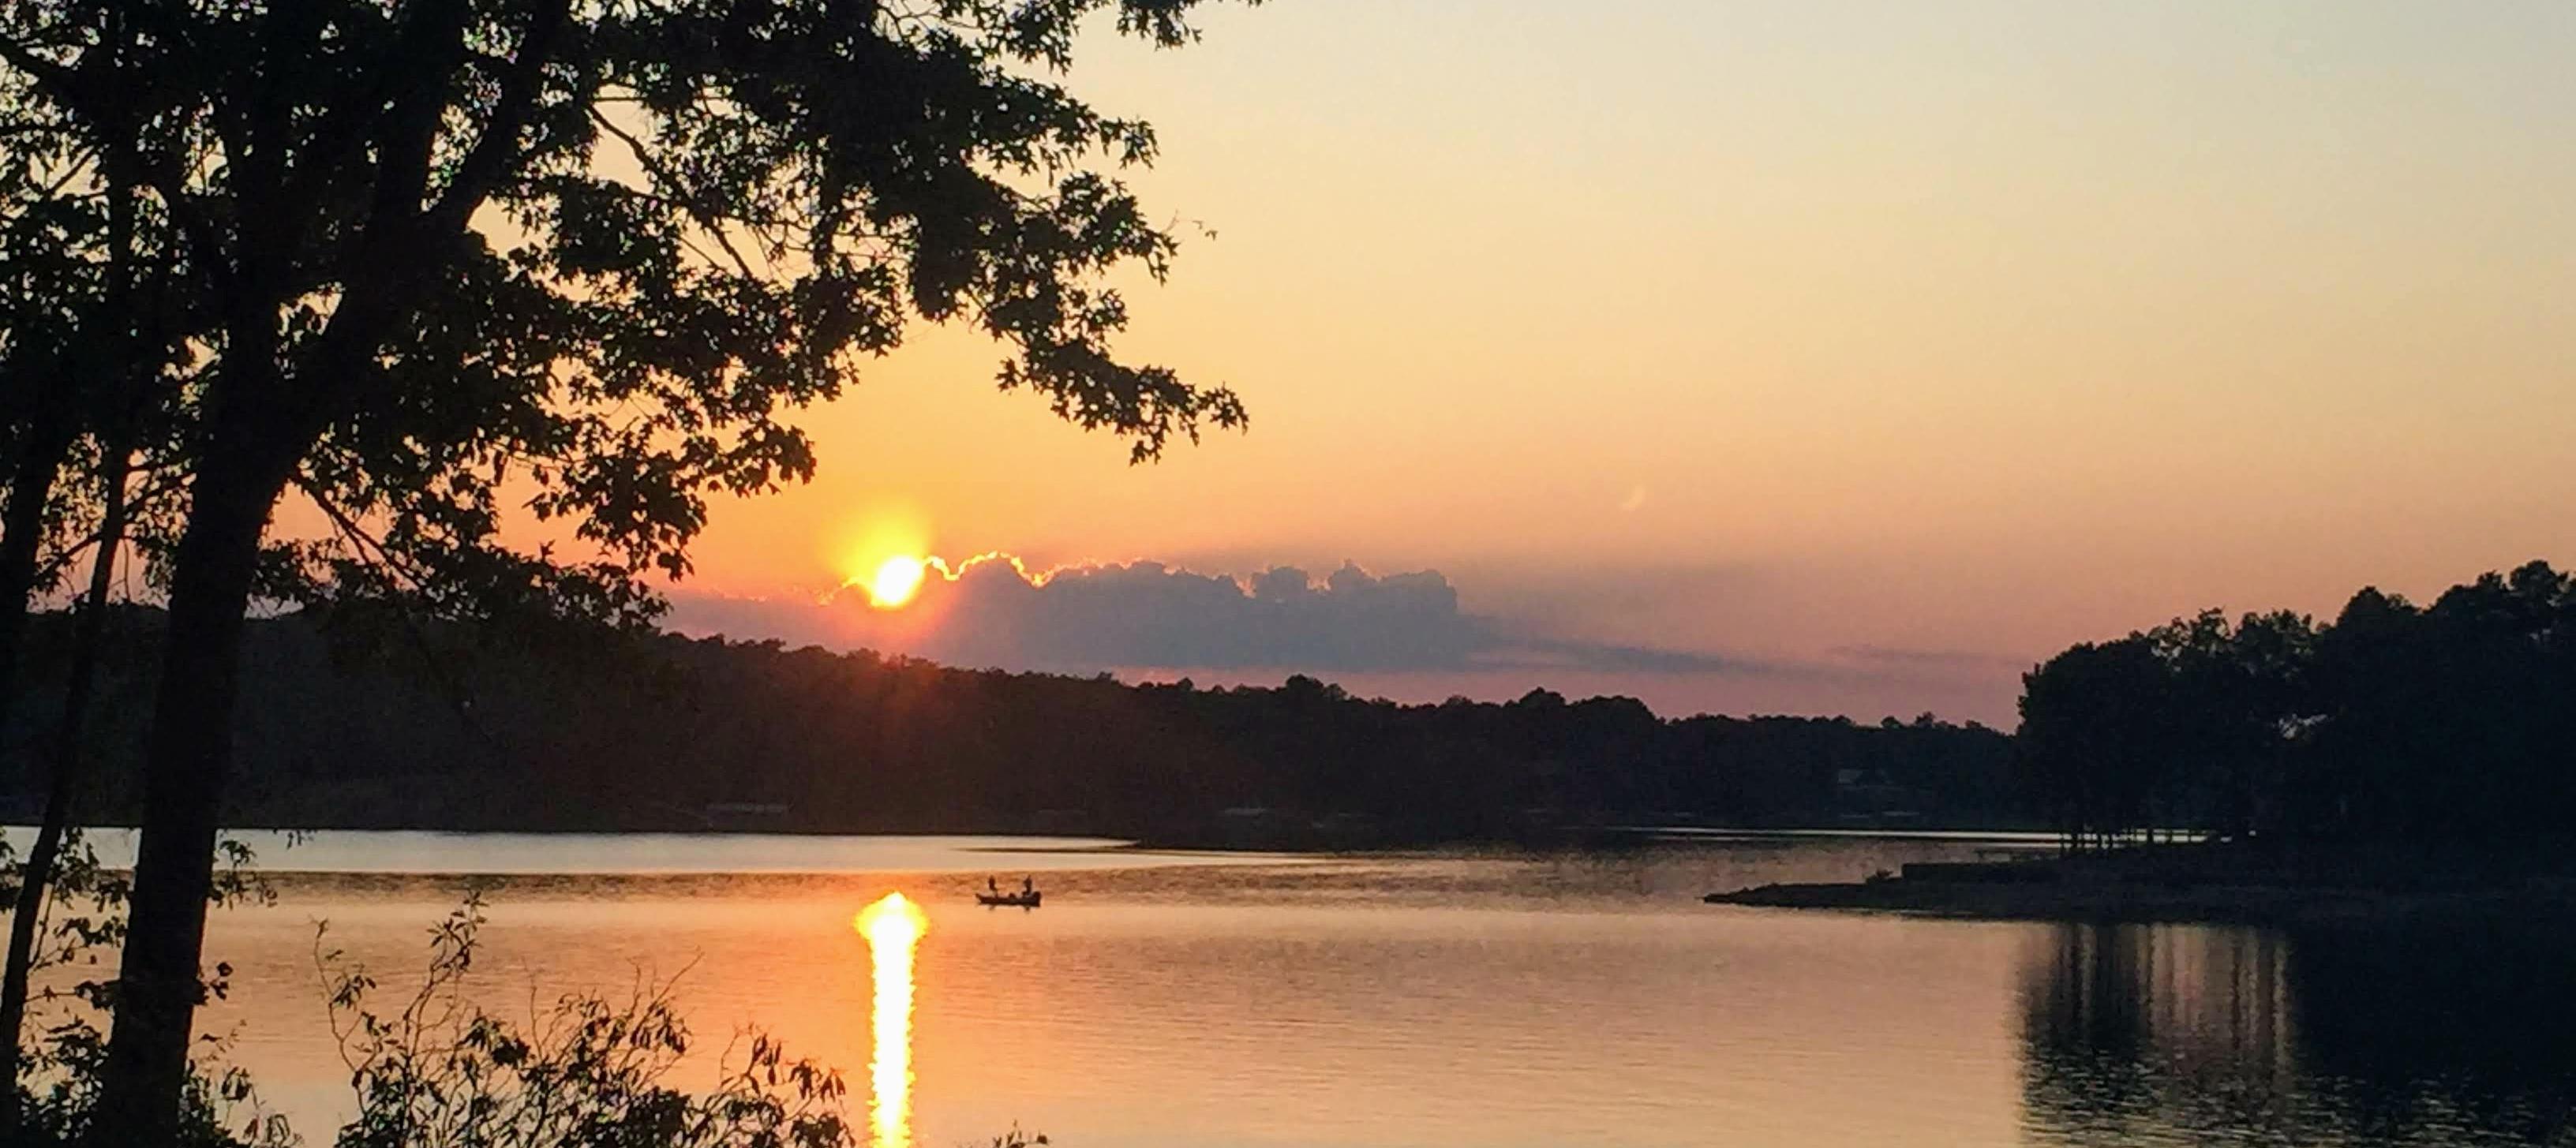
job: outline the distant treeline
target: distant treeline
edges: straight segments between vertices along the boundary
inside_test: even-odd
[[[2229,619],[2215,610],[2113,641],[2077,645],[2026,676],[2019,738],[2029,792],[2056,826],[2091,842],[2133,838],[2151,827],[2192,829],[2258,840],[2520,848],[2568,838],[2576,827],[2576,581],[2540,561],[2452,588],[2424,608],[2371,588],[2357,593],[2329,625],[2286,611]]]
[[[870,653],[627,633],[507,634],[407,623],[392,615],[284,616],[251,626],[231,823],[290,826],[593,829],[764,828],[795,831],[1102,833],[1211,844],[1312,844],[1549,839],[1625,824],[1998,826],[2033,823],[2016,808],[2011,738],[1975,724],[1774,717],[1661,719],[1632,697],[1571,700],[1541,689],[1512,702],[1409,705],[1360,699],[1309,677],[1266,688],[1206,689],[1043,674],[960,670]],[[116,617],[103,714],[94,731],[102,784],[86,801],[93,818],[128,813],[160,614],[129,606]],[[44,617],[36,630],[38,684],[69,638],[63,618]],[[34,730],[21,726],[9,744],[27,746]]]

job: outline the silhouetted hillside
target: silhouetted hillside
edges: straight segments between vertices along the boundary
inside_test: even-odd
[[[1992,825],[2013,823],[2011,739],[1982,726],[1776,717],[1661,719],[1630,697],[1570,700],[1539,690],[1508,704],[1393,705],[1298,676],[1275,688],[1204,689],[1052,675],[957,670],[905,659],[663,635],[507,634],[411,627],[385,617],[295,615],[252,625],[231,823],[292,826],[562,829],[741,828],[804,831],[1042,831],[1099,833],[1218,844],[1350,844],[1469,839],[1550,839],[1593,827],[1638,823]],[[97,737],[103,780],[88,813],[115,820],[127,811],[159,613],[132,607],[118,616]],[[59,660],[68,627],[56,616],[39,624],[36,682]],[[10,743],[26,745],[24,716]]]

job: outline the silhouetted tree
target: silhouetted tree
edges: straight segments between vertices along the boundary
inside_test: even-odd
[[[85,132],[59,108],[27,97],[25,75],[12,75],[0,101],[15,148],[0,183],[0,259],[15,269],[0,297],[8,338],[0,373],[9,376],[0,458],[22,449],[0,473],[8,484],[7,538],[0,546],[0,719],[15,696],[20,637],[30,592],[52,581],[85,554],[90,567],[56,726],[14,771],[41,800],[41,815],[14,894],[0,1005],[0,1082],[16,1081],[40,917],[66,840],[81,776],[81,750],[113,573],[138,517],[146,540],[157,539],[169,501],[158,487],[130,491],[140,452],[168,453],[179,370],[186,362],[182,301],[172,289],[177,263],[166,216],[146,209],[124,148],[133,133],[133,107],[103,99],[97,113],[125,125],[113,131]],[[105,13],[78,83],[103,89],[121,86],[131,28],[113,11]],[[0,1087],[0,1140],[13,1135],[21,1120],[16,1089]]]
[[[2153,797],[2165,783],[2171,738],[2168,670],[2149,638],[2133,635],[2113,642],[2078,644],[2026,675],[2016,747],[2035,800],[2046,809],[2054,826],[2077,848],[2104,843],[2148,824]]]
[[[2214,610],[2104,645],[2079,645],[2026,676],[2019,747],[2034,786],[2070,833],[2092,838],[2150,824],[2188,826],[2228,836],[2295,841],[2379,839],[2434,847],[2524,850],[2565,837],[2576,813],[2576,580],[2538,562],[2455,587],[2426,609],[2371,588],[2354,595],[2330,626],[2288,612],[2248,615],[2233,624]]]
[[[266,687],[242,699],[234,825],[603,830],[700,828],[707,804],[784,805],[772,825],[801,832],[1070,831],[1209,844],[1227,807],[1269,809],[1264,831],[1276,845],[1565,840],[1566,831],[1598,824],[1831,825],[1841,816],[1834,773],[1853,768],[1920,793],[1935,824],[2017,827],[2009,739],[1990,728],[1935,721],[1888,728],[1795,717],[1661,719],[1632,698],[1587,699],[1541,710],[1462,699],[1422,706],[1353,697],[1322,682],[1191,690],[1066,676],[952,669],[914,660],[749,642],[610,632],[581,643],[507,641],[494,623],[427,623],[424,642],[345,643],[334,633],[352,623],[317,609],[250,624],[245,657]],[[105,690],[144,694],[157,613],[138,608],[119,623]],[[104,721],[98,752],[122,762],[137,734],[126,719]],[[47,615],[39,635],[59,633],[69,620]]]
[[[184,240],[190,286],[211,304],[201,342],[214,353],[196,394],[185,527],[168,559],[169,626],[145,769],[144,829],[96,1142],[166,1141],[185,1065],[216,823],[225,789],[245,611],[262,580],[262,533],[279,498],[300,486],[343,522],[343,543],[435,603],[460,585],[562,596],[568,609],[637,610],[626,580],[649,569],[681,574],[710,492],[750,493],[811,473],[811,449],[783,412],[837,394],[858,357],[890,350],[910,316],[967,320],[1016,348],[999,381],[1039,392],[1066,419],[1131,435],[1139,460],[1203,425],[1241,422],[1234,396],[1113,360],[1103,345],[1126,311],[1092,276],[1124,259],[1160,274],[1174,244],[1098,166],[1149,159],[1154,140],[1143,124],[1098,115],[1041,75],[1065,67],[1081,19],[1107,8],[1124,30],[1178,45],[1192,0],[965,1],[915,9],[869,3],[328,1],[260,9],[205,0],[60,0],[0,13],[9,89],[144,187]],[[568,518],[604,560],[574,571],[496,545],[499,489],[528,482],[539,515]],[[99,31],[116,19],[135,30],[109,86]],[[301,556],[360,574],[349,552]]]
[[[2238,838],[2270,826],[2272,798],[2279,793],[2287,742],[2307,716],[2302,692],[2314,637],[2313,624],[2295,613],[2249,614],[2233,626],[2224,614],[2213,610],[2151,630],[2145,636],[2165,668],[2160,750],[2168,756],[2149,810],[2158,828],[2195,827]]]

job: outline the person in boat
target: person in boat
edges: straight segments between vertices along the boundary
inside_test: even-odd
[[[988,875],[988,891],[991,895],[999,897],[1000,893],[997,879]]]
[[[1031,877],[1024,875],[1023,881],[1020,891],[1020,895],[1024,897],[1032,896],[1034,892],[1033,882]]]

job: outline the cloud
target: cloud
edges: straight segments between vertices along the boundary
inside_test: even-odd
[[[1073,567],[1033,574],[1006,556],[986,556],[929,579],[917,599],[901,610],[876,610],[853,588],[821,603],[767,601],[682,593],[674,596],[673,626],[687,633],[757,637],[912,655],[954,665],[1073,671],[1145,667],[1327,672],[1386,672],[1552,669],[1657,674],[1781,673],[1787,667],[1713,652],[1672,650],[1545,637],[1461,609],[1457,589],[1437,570],[1379,576],[1349,562],[1319,579],[1299,567],[1275,567],[1247,577],[1198,573],[1151,561]]]
[[[1787,673],[1802,669],[1782,663],[1706,652],[1673,650],[1635,646],[1532,638],[1518,643],[1516,648],[1540,656],[1540,660],[1509,664],[1538,666],[1559,665],[1577,669],[1656,674]]]
[[[1974,669],[2006,669],[2018,672],[2032,666],[2036,660],[2031,658],[1977,651],[1946,649],[1917,649],[1860,644],[1835,647],[1828,652],[1835,657],[1859,664],[1903,669],[1936,670]]]

